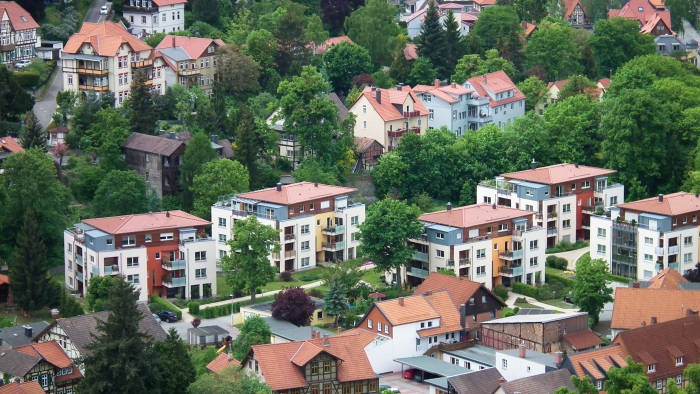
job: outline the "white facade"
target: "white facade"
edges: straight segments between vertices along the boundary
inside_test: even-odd
[[[523,358],[517,353],[525,348],[516,349],[496,352],[496,367],[503,377],[509,382],[515,380],[527,377],[543,374],[550,370],[554,370],[554,356],[553,356],[527,349]]]
[[[24,10],[17,4],[10,4],[6,5],[0,5],[2,12],[0,24],[0,61],[12,70],[15,63],[21,60],[31,60],[36,57],[36,47],[41,45],[41,38],[37,34],[37,25],[29,13]],[[21,24],[27,28],[19,27],[11,22],[14,17],[17,21],[22,20]],[[17,13],[11,16],[8,12]]]
[[[143,31],[149,34],[160,33],[169,33],[184,30],[185,8],[185,2],[177,4],[157,5],[161,1],[141,0],[130,0],[129,3],[124,5],[123,16],[129,22],[133,34],[141,34]]]

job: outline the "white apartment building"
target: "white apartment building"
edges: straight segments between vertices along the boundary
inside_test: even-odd
[[[617,171],[612,170],[567,163],[537,168],[534,158],[530,170],[504,174],[492,180],[481,182],[477,187],[477,202],[499,205],[536,212],[535,224],[547,229],[547,239],[544,247],[551,248],[561,241],[575,242],[580,239],[590,239],[590,215],[603,212],[618,203],[624,201],[624,186],[620,184],[612,184],[608,182],[608,177]]]
[[[468,128],[472,130],[477,130],[490,123],[503,127],[518,117],[525,115],[525,95],[521,92],[503,70],[493,73],[477,76],[467,80],[463,85],[466,89],[472,91],[469,110],[467,114]]]
[[[479,204],[454,208],[448,203],[446,210],[422,215],[418,218],[424,223],[424,233],[420,239],[410,239],[409,243],[415,250],[410,267],[405,269],[406,282],[414,286],[420,284],[430,273],[442,268],[454,271],[456,275],[482,284],[489,289],[498,284],[509,286],[514,282],[522,282],[530,284],[543,283],[545,278],[545,256],[546,230],[534,224],[533,212],[489,204]]]
[[[217,255],[219,259],[231,252],[226,242],[232,237],[235,221],[254,215],[261,222],[280,231],[281,252],[270,254],[270,263],[280,271],[298,270],[314,267],[318,261],[343,261],[357,257],[359,225],[365,221],[365,204],[349,202],[349,194],[356,192],[356,189],[326,185],[308,182],[300,182],[251,192],[243,193],[228,197],[212,205],[212,235],[217,241]]]
[[[591,231],[590,254],[592,258],[601,258],[607,261],[613,274],[637,280],[648,280],[666,268],[671,268],[682,274],[686,271],[694,268],[698,261],[698,215],[700,215],[700,199],[697,194],[680,192],[618,205],[610,209],[610,215],[591,216]]]
[[[92,92],[99,94],[109,91],[113,92],[117,100],[116,105],[120,106],[128,97],[132,81],[137,70],[145,69],[149,78],[146,84],[159,87],[156,91],[163,95],[165,91],[165,72],[160,71],[168,65],[162,58],[152,59],[152,48],[129,33],[121,23],[103,22],[99,24],[83,23],[81,30],[70,38],[64,47],[62,57],[64,89],[83,93]]]
[[[496,350],[496,367],[503,377],[509,382],[515,380],[537,375],[543,374],[547,372],[554,371],[558,369],[556,357],[551,355],[542,353],[534,350],[526,349],[523,343],[518,349]]]
[[[86,294],[90,279],[96,276],[122,275],[140,291],[139,301],[148,301],[150,293],[172,298],[177,294],[186,299],[196,299],[217,294],[215,247],[215,241],[205,235],[204,228],[212,223],[181,211],[174,211],[91,219],[87,219],[64,231],[64,250],[66,286],[82,295]]]
[[[130,29],[134,35],[161,33],[169,33],[177,31],[184,30],[185,8],[186,0],[130,0],[123,5],[123,16],[130,24]]]

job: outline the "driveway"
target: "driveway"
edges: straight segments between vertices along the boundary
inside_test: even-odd
[[[389,385],[390,387],[399,389],[402,394],[426,394],[430,392],[430,386],[426,384],[403,378],[402,373],[400,372],[380,376],[379,383],[381,385]]]
[[[52,84],[49,89],[48,93],[42,101],[36,102],[33,109],[42,126],[45,128],[51,123],[52,115],[56,110],[57,106],[56,99],[57,92],[63,91],[63,78],[61,66],[61,62],[59,60],[57,74],[54,79]]]
[[[550,254],[546,255],[548,256],[552,255],[558,257],[566,259],[568,262],[567,270],[571,271],[575,271],[576,263],[582,256],[590,251],[590,247],[586,247],[570,251]]]
[[[228,330],[234,340],[240,331],[230,325],[230,315],[217,318],[211,319],[202,319],[199,327],[202,327],[216,325],[224,329]],[[161,322],[163,329],[167,332],[171,327],[176,329],[181,339],[187,340],[187,330],[192,327],[191,322],[179,321],[174,323]]]

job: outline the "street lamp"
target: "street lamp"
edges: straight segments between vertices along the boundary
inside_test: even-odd
[[[233,297],[235,296],[232,294],[230,294],[231,300],[231,326],[233,326],[234,308]]]

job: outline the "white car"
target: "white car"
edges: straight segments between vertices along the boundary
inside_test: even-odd
[[[29,60],[22,60],[14,64],[14,67],[17,68],[25,68],[31,64],[31,61]]]
[[[108,14],[108,7],[106,4],[104,5],[100,8],[100,13],[101,15],[105,15]]]

